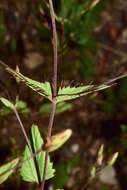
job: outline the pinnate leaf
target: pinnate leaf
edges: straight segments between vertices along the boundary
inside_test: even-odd
[[[24,152],[23,161],[23,163],[21,168],[21,172],[20,172],[22,177],[24,181],[33,182],[39,183],[43,179],[44,165],[45,155],[45,151],[42,150],[41,152],[37,153],[36,158],[33,158],[29,149],[27,145]],[[37,126],[36,125],[32,125],[31,132],[31,138],[30,142],[34,153],[41,149],[43,145],[43,139],[42,139],[39,131]],[[53,165],[50,160],[49,155],[48,158],[47,171],[45,179],[47,180],[53,177],[54,175],[55,170],[53,169]],[[37,169],[38,167],[38,171],[37,173]]]
[[[8,163],[1,166],[0,169],[0,184],[1,184],[8,179],[8,178],[14,171],[19,161],[19,159],[17,158]]]

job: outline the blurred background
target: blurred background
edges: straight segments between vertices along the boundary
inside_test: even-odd
[[[127,190],[127,77],[115,81],[115,85],[110,88],[75,100],[59,104],[57,108],[53,133],[59,132],[66,128],[70,128],[74,131],[71,138],[62,148],[51,154],[56,170],[56,174],[54,178],[46,183],[46,189],[50,190],[59,188],[67,190]],[[58,85],[77,85],[81,83],[88,84],[98,84],[106,82],[114,78],[127,72],[127,2],[124,0],[113,0],[109,1],[105,0],[98,1],[94,0],[53,0],[57,23],[58,47],[59,60],[58,71]],[[15,69],[17,65],[22,73],[30,78],[41,81],[51,81],[52,75],[52,45],[51,22],[50,15],[46,0],[24,0],[20,1],[12,0],[0,0],[0,60],[2,60],[11,67]],[[0,96],[9,97],[13,100],[18,96],[21,101],[18,110],[25,126],[28,132],[32,123],[37,123],[42,134],[45,137],[47,130],[48,118],[51,108],[50,103],[22,84],[18,85],[13,77],[0,68]],[[25,144],[24,140],[18,126],[19,125],[15,116],[9,109],[0,104],[0,165],[22,154]],[[114,166],[102,172],[93,180],[89,183],[89,179],[91,167],[96,163],[98,149],[104,143],[104,154],[103,167],[105,167],[108,160],[114,152],[119,152],[119,156]],[[10,189],[21,190],[34,190],[39,188],[35,185],[32,185],[22,181],[19,175],[13,175],[8,181],[0,186],[1,190]],[[102,168],[98,168],[100,172]]]

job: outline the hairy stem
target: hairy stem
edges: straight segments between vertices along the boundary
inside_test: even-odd
[[[58,62],[58,58],[57,41],[57,35],[56,26],[55,15],[54,11],[53,4],[52,0],[49,0],[49,8],[51,17],[52,25],[53,41],[52,40],[53,46],[53,70],[52,87],[53,91],[52,98],[52,110],[50,116],[48,128],[47,140],[48,138],[50,141],[53,126],[55,114],[56,108],[56,104],[57,88],[57,72]],[[45,159],[44,169],[43,176],[43,180],[41,186],[41,190],[45,190],[44,189],[46,174],[48,165],[48,153],[46,150]]]

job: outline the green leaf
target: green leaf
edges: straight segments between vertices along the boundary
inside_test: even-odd
[[[13,103],[11,103],[8,99],[1,97],[0,99],[3,104],[8,108],[12,109],[13,111],[14,107]]]
[[[43,178],[44,167],[45,155],[45,151],[42,151],[37,154],[35,159],[31,157],[31,153],[27,145],[24,152],[23,161],[23,163],[21,169],[21,175],[24,181],[33,182],[39,183]],[[34,153],[41,149],[43,145],[43,139],[42,139],[39,131],[37,126],[36,125],[32,125],[31,132],[31,138],[30,142]],[[54,175],[55,170],[53,169],[53,165],[50,161],[49,155],[48,158],[47,171],[45,179],[47,180],[53,177]]]
[[[58,91],[57,102],[59,102],[73,99],[83,96],[84,96],[93,92],[99,91],[110,87],[110,85],[106,85],[102,84],[97,86],[91,85],[81,86],[75,87],[71,87],[69,86],[61,88],[61,86]]]
[[[27,107],[27,103],[23,101],[19,100],[17,100],[15,106],[17,110],[21,113],[29,113],[30,111],[31,110]]]
[[[56,110],[56,114],[59,114],[72,109],[73,107],[73,105],[71,103],[61,102],[57,104]],[[51,103],[45,103],[42,105],[41,106],[39,110],[39,113],[43,116],[49,116],[49,115],[51,111],[52,107]]]
[[[17,157],[16,159],[15,159],[8,163],[1,166],[0,169],[0,184],[1,184],[6,180],[7,180],[9,176],[13,173],[15,169],[17,164],[18,164],[19,160]]]
[[[7,65],[0,61],[1,65],[11,74],[19,81],[19,80],[23,82],[28,86],[41,95],[49,99],[50,101],[52,97],[52,95],[51,86],[49,82],[47,82],[47,81],[43,83],[44,82],[39,82],[35,80],[29,78],[23,75],[18,71],[16,71],[12,69]]]
[[[44,81],[44,83],[33,80],[26,77],[25,76],[26,81],[24,81],[26,84],[28,86],[41,95],[45,97],[50,100],[51,100],[52,96],[52,93],[50,83],[46,81],[45,83]]]

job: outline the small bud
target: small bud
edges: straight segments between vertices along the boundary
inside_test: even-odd
[[[115,152],[109,161],[108,160],[108,165],[111,166],[115,163],[118,157],[119,153],[117,151],[116,154]]]
[[[68,129],[64,130],[65,131],[59,133],[52,136],[51,137],[51,138],[47,140],[47,142],[44,146],[44,150],[48,150],[46,151],[50,152],[54,151],[59,148],[69,139],[72,134],[72,130],[71,129]]]
[[[96,174],[96,167],[94,165],[91,169],[90,174],[92,179],[95,178]]]
[[[19,77],[16,76],[15,78],[17,83],[20,83],[20,81]],[[18,74],[20,70],[19,69],[18,65],[16,65],[16,71]]]
[[[102,163],[104,155],[103,156],[104,149],[104,145],[102,144],[99,149],[98,152],[97,163],[98,165],[102,165]]]
[[[89,9],[91,9],[96,6],[99,2],[101,0],[92,0],[89,5]]]

